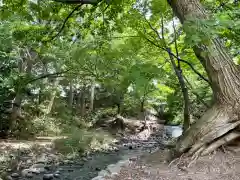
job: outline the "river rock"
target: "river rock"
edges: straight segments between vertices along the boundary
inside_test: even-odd
[[[46,165],[42,164],[36,164],[32,165],[29,169],[29,171],[36,174],[45,173],[46,173],[47,170]]]
[[[58,168],[56,172],[58,171],[59,172],[63,171],[63,168]]]
[[[56,173],[53,175],[55,178],[60,178],[60,174]]]
[[[60,174],[62,173],[58,170],[54,172],[56,173],[54,174]]]
[[[64,165],[64,161],[60,161],[59,160],[58,165],[62,166],[60,165]]]
[[[26,162],[26,164],[32,164],[33,163],[31,159],[27,159]]]
[[[19,174],[17,173],[13,173],[12,172],[11,177],[16,178],[20,177],[19,176]]]
[[[106,179],[102,176],[98,176],[92,179],[93,180],[102,180]]]
[[[119,150],[119,148],[115,147],[114,146],[113,151],[118,152]]]
[[[46,154],[44,154],[39,158],[37,160],[37,164],[41,164],[39,163],[46,164],[48,162],[48,158]]]
[[[10,176],[6,176],[5,179],[6,180],[12,180],[14,179]]]
[[[136,161],[137,159],[137,157],[133,157],[129,158],[129,161]]]
[[[98,167],[95,168],[96,171],[100,171],[101,169]]]
[[[72,164],[74,162],[68,159],[67,159],[63,161],[63,164]]]
[[[34,176],[33,175],[32,172],[28,169],[24,169],[23,171],[22,169],[21,175],[24,177],[30,178]]]
[[[81,166],[85,165],[84,164],[84,162],[80,161],[78,161],[74,164]]]
[[[11,170],[10,168],[5,171],[7,172],[12,172],[12,168]]]
[[[88,161],[88,159],[84,157],[83,156],[82,161],[86,161],[84,162]]]
[[[43,176],[43,180],[52,180],[54,177],[54,175],[52,174],[44,174]]]
[[[100,176],[104,177],[109,176],[111,172],[110,172],[106,170],[101,170],[98,174],[98,176]]]

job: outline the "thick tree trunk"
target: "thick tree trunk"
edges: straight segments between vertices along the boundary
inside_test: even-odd
[[[240,123],[238,116],[239,109],[240,87],[240,82],[239,69],[233,62],[231,57],[219,39],[211,39],[211,44],[200,43],[193,48],[196,55],[199,59],[206,71],[208,75],[214,95],[215,104],[185,133],[183,137],[181,137],[176,147],[176,152],[180,154],[188,150],[189,154],[204,155],[214,150],[225,143],[239,136],[234,130]],[[168,1],[174,12],[183,24],[190,18],[203,19],[207,19],[209,16],[200,3],[199,0],[168,0]]]

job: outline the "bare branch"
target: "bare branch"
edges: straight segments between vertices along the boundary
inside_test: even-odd
[[[178,57],[173,53],[171,52],[172,51],[168,52],[168,50],[160,46],[145,36],[144,38],[150,43],[159,48],[169,53],[171,54],[169,55],[171,55],[176,58],[180,60],[179,61],[183,62],[190,66],[190,67],[198,76],[209,84],[210,84],[209,80],[206,78],[194,68],[192,64],[187,61],[182,59]]]
[[[59,72],[48,74],[43,75],[36,78],[32,79],[25,83],[25,84],[29,84],[34,82],[38,80],[50,77],[54,77],[65,73],[71,70],[67,70],[65,71]]]
[[[159,39],[160,41],[162,39],[159,34],[158,32],[151,24],[146,18],[144,15],[145,22],[146,21],[150,27],[155,33]]]
[[[79,9],[83,4],[80,4],[76,6],[69,14],[65,19],[60,29],[57,34],[52,37],[49,41],[51,41],[56,38],[56,37],[60,35],[60,34],[63,30],[68,20],[73,14],[73,13]]]
[[[192,64],[185,60],[179,58],[179,61],[186,63],[189,67],[190,65],[190,67],[199,77],[205,81],[210,85],[210,83],[208,79],[206,78],[195,69]]]
[[[162,14],[161,15],[161,26],[162,30],[161,34],[162,32],[162,37],[164,44],[165,48],[166,46],[166,42],[164,36],[165,38],[164,33],[164,20]]]
[[[176,54],[176,56],[179,57],[178,48],[177,43],[177,39],[176,35],[177,37],[176,33],[177,34],[175,25],[174,20],[173,18],[172,20],[173,24],[174,36],[174,42]],[[178,61],[178,68],[181,68],[180,62],[179,58],[177,59]]]
[[[170,51],[168,49],[157,44],[151,40],[149,39],[145,36],[144,38],[152,44],[157,47],[167,52],[172,56],[178,60],[179,63],[180,61],[185,63],[190,66],[190,67],[198,76],[209,84],[210,84],[209,80],[202,75],[194,68],[192,64],[187,61],[180,58],[176,55]],[[145,20],[153,31],[154,31],[159,38],[163,40],[164,45],[165,43],[164,35],[163,32],[164,34],[163,29],[163,20],[161,21],[162,25],[162,38],[159,35],[159,34],[155,28],[154,30],[154,28],[149,21],[145,18]]]

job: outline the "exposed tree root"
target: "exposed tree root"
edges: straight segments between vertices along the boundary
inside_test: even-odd
[[[168,166],[169,168],[174,162],[178,161],[178,165],[180,163],[182,158],[184,155],[183,153],[179,158],[176,158],[171,161]]]
[[[200,155],[202,151],[203,151],[205,147],[203,145],[200,149],[199,148],[197,152],[196,150],[196,153],[192,156],[191,160],[192,159],[188,164],[187,167],[189,168],[195,161],[196,163],[196,161]]]
[[[240,132],[235,130],[240,124],[240,122],[238,118],[238,114],[230,107],[222,106],[214,106],[206,112],[206,114],[200,119],[181,137],[179,142],[177,143],[175,151],[177,152],[176,156],[186,152],[187,152],[188,156],[192,156],[193,162],[200,156],[206,155],[212,152],[221,146],[224,145],[237,138],[240,137]]]
[[[238,137],[236,133],[232,134],[234,135],[227,136],[229,131],[230,131],[235,128],[240,124],[240,121],[238,121],[234,123],[228,123],[220,127],[216,127],[216,128],[212,130],[204,136],[203,137],[199,139],[198,143],[197,143],[190,149],[189,154],[191,155],[195,153],[202,154],[200,155],[205,155],[209,153],[222,145]],[[202,152],[197,152],[200,149],[202,149]],[[221,139],[222,136],[224,139]],[[212,143],[215,144],[215,145],[212,145]],[[218,146],[217,144],[221,143]],[[224,137],[226,136],[226,140]],[[217,146],[216,147],[216,148],[213,147]],[[200,148],[203,147],[205,148]],[[204,147],[205,146],[207,147]]]
[[[230,133],[229,133],[217,140],[208,146],[201,154],[202,156],[203,154],[203,156],[208,154],[210,153],[221,146],[228,143],[233,140],[239,137],[240,137],[240,133],[238,132],[232,132]]]

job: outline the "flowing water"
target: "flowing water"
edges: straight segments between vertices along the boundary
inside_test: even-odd
[[[174,137],[180,136],[182,132],[181,127],[166,126],[163,131],[157,133],[153,135],[146,139],[139,140],[139,137],[133,138],[126,138],[116,145],[116,150],[107,152],[102,152],[96,153],[87,157],[83,159],[77,159],[71,162],[65,163],[56,167],[51,166],[48,172],[37,174],[27,178],[34,180],[50,180],[54,179],[71,180],[99,180],[104,179],[103,176],[114,175],[112,174],[118,173],[122,166],[128,165],[129,162],[136,160],[137,157],[151,153],[155,152],[159,148],[164,149],[163,141],[167,136]],[[26,179],[26,177],[20,176],[11,178],[14,179]]]

